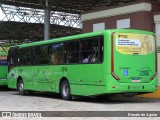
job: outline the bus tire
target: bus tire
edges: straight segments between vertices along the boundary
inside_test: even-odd
[[[18,87],[17,85],[18,89],[19,95],[25,95],[25,93],[23,81],[21,78],[18,82]]]
[[[63,80],[60,86],[60,92],[62,99],[67,100],[71,100],[72,96],[71,95],[69,82],[67,80]]]

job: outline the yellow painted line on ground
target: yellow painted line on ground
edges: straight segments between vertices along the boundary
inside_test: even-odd
[[[160,86],[159,86],[157,91],[153,93],[144,94],[140,95],[137,96],[142,97],[155,98],[160,98]]]

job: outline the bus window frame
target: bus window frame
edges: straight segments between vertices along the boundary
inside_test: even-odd
[[[25,47],[20,48],[14,47],[9,50],[9,52],[8,56],[11,57],[10,54],[14,55],[13,54],[13,53],[9,53],[13,51],[12,50],[15,52],[16,50],[20,51],[18,50],[26,49],[35,48],[36,50],[36,54],[34,56],[38,57],[38,61],[35,65],[33,59],[32,62],[34,64],[27,65],[27,60],[26,63],[21,65],[22,64],[15,64],[13,63],[11,66],[10,64],[8,65],[13,67],[10,68],[12,68],[20,66],[42,66],[46,65],[44,66],[52,65],[69,65],[84,64],[102,64],[104,61],[104,35],[99,35],[97,36],[92,36],[84,38],[80,38],[67,40],[65,41],[61,41],[50,43],[38,45]],[[80,46],[80,42],[83,41],[91,40],[92,39],[97,39],[98,41],[98,62],[92,63],[84,63],[80,62],[81,56],[80,51],[81,53]],[[64,61],[65,48],[65,44],[68,42],[75,42],[73,41],[78,41],[79,47],[78,52],[77,50],[78,54],[79,58],[78,57],[79,61],[76,63],[70,63],[66,64]],[[51,61],[51,56],[53,53],[52,46],[53,44],[57,44],[59,43],[63,44],[63,48],[62,53],[63,54],[62,59],[62,63],[60,64],[52,64]],[[40,64],[39,61],[39,52],[38,47],[48,46],[48,58],[50,58],[48,64]],[[102,50],[102,58],[103,56],[102,62],[100,59],[100,51]],[[23,57],[21,56],[17,56],[16,54],[14,61],[16,59],[18,63],[18,57]],[[101,46],[100,42],[101,43],[102,43],[103,51],[101,47]],[[51,52],[49,52],[49,48],[51,48]],[[25,60],[27,56],[25,55],[24,54],[25,58]],[[14,58],[9,58],[9,60],[13,59]]]

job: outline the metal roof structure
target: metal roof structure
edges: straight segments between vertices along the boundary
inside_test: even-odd
[[[64,12],[68,13],[79,14],[82,12],[93,10],[98,10],[100,8],[112,6],[125,4],[126,3],[134,2],[137,0],[49,0],[49,5],[51,10],[54,11]],[[1,3],[4,4],[17,6],[26,7],[34,8],[39,9],[44,9],[45,7],[46,0],[1,0]]]
[[[4,43],[8,42],[12,44],[17,43],[29,42],[43,40],[44,38],[44,15],[46,7],[46,0],[0,0],[0,7],[4,15],[4,16],[0,21],[0,39],[1,43],[6,42]],[[51,12],[50,19],[50,38],[54,38],[71,35],[81,33],[82,29],[82,24],[80,16],[81,13],[89,11],[103,9],[108,7],[122,5],[137,1],[140,1],[138,0],[48,0],[48,7]],[[151,1],[155,1],[157,0],[153,0]]]

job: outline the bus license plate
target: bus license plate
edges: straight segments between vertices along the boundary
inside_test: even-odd
[[[140,80],[132,80],[132,82],[137,83],[135,82],[140,82]]]

